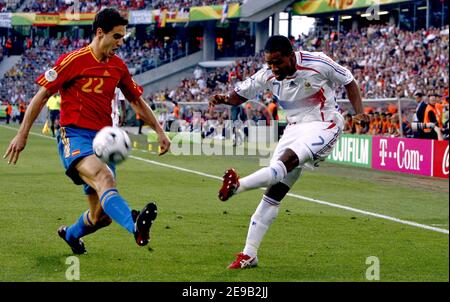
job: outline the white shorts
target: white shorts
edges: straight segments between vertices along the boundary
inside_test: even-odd
[[[312,122],[292,124],[287,126],[279,142],[275,149],[271,159],[270,164],[274,163],[279,159],[286,149],[290,149],[295,152],[299,159],[300,163],[299,167],[302,167],[306,165],[313,164],[325,159],[331,152],[342,131],[342,129],[337,125],[331,122],[321,122]]]

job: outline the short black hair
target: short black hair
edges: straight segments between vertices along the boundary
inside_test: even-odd
[[[113,8],[104,8],[97,13],[94,20],[93,25],[94,35],[99,27],[102,29],[104,33],[110,32],[114,27],[119,26],[124,26],[128,25],[128,20],[123,17],[117,9]]]
[[[289,55],[293,52],[293,48],[292,45],[290,41],[287,37],[280,35],[275,35],[270,37],[266,43],[264,50],[264,51],[268,53],[279,52],[283,55],[285,56]]]

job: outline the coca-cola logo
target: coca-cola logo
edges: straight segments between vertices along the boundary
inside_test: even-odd
[[[442,172],[444,175],[448,175],[449,173],[449,147],[448,145],[444,153],[442,164]]]

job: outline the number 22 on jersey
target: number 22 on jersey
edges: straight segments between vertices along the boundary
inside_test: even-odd
[[[103,78],[88,78],[88,79],[87,83],[82,86],[82,91],[88,93],[94,92],[99,94],[103,93],[102,86],[103,88],[104,82]]]

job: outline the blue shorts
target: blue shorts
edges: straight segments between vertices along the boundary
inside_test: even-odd
[[[92,143],[97,131],[69,126],[67,127],[61,127],[57,137],[59,155],[63,165],[66,170],[66,175],[77,185],[83,185],[85,195],[94,194],[95,190],[84,182],[81,178],[76,168],[77,163],[82,159],[93,154]],[[115,176],[115,164],[108,164],[109,167]]]

